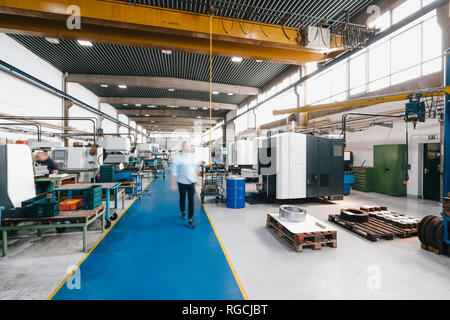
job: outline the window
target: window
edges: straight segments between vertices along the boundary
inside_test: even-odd
[[[370,82],[389,76],[390,72],[390,41],[387,41],[369,50],[369,59],[368,63],[369,69],[369,82]]]
[[[332,101],[341,101],[347,98],[347,63],[343,63],[338,65],[332,70],[331,75],[331,85]]]
[[[361,93],[365,91],[366,75],[366,54],[364,53],[349,61],[349,66],[350,80],[349,78],[350,86],[350,95],[353,95]]]
[[[392,58],[391,69],[393,73],[400,71],[413,66],[419,64],[421,59],[421,40],[420,25],[418,25],[400,34],[393,38],[391,42],[392,48]]]
[[[421,1],[419,0],[407,0],[392,10],[392,16],[393,24],[394,24],[400,21],[421,8]]]
[[[424,22],[423,21],[422,33],[423,43],[422,41],[423,58],[422,56],[423,62],[440,56],[443,52],[442,47],[442,31],[437,21],[437,17],[435,16],[430,19]]]

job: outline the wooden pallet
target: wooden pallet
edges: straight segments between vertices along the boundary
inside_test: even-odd
[[[443,249],[445,250],[441,251],[439,250],[430,245],[426,245],[422,243],[421,244],[421,248],[427,251],[433,252],[434,253],[438,255],[446,255],[450,257],[450,246],[446,246],[448,247]]]
[[[277,221],[276,219],[269,215],[267,215],[266,225],[268,229],[275,233],[278,237],[282,239],[297,252],[303,251],[303,247],[310,247],[315,250],[318,250],[322,248],[322,246],[329,246],[333,248],[337,248],[337,236],[336,231],[323,231],[317,232],[293,233],[291,232]]]
[[[379,239],[393,240],[394,237],[407,238],[417,235],[417,228],[407,229],[400,228],[382,220],[373,217],[369,217],[369,221],[360,223],[356,222],[352,222],[342,219],[341,219],[339,215],[330,215],[328,220],[354,232],[366,238],[371,241],[375,242]]]

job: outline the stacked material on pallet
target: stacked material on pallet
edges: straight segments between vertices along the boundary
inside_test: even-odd
[[[360,208],[360,209],[368,213],[370,217],[376,218],[391,224],[398,227],[405,229],[410,229],[417,228],[420,221],[420,219],[408,216],[402,213],[398,213],[393,211],[387,211],[387,207],[383,206],[377,207],[364,206]]]
[[[387,207],[383,206],[364,206],[359,209],[342,209],[339,215],[329,215],[329,221],[337,224],[372,241],[377,241],[377,239],[383,239],[392,240],[395,236],[403,238],[411,237],[417,235],[417,229],[419,220],[405,215],[387,211]]]
[[[450,250],[449,245],[444,242],[444,222],[442,218],[437,216],[432,215],[428,215],[421,220],[418,227],[418,236],[421,243],[422,249],[433,252],[437,254],[445,254],[450,255]]]
[[[296,251],[301,252],[304,247],[310,247],[315,250],[319,250],[324,246],[329,246],[333,248],[337,248],[337,230],[310,215],[306,215],[304,222],[293,222],[280,218],[279,213],[268,213],[266,223],[267,228],[276,234],[281,239]]]

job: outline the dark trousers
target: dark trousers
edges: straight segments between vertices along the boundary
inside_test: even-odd
[[[181,212],[185,213],[186,193],[187,193],[189,202],[188,207],[189,212],[188,213],[188,218],[192,220],[194,213],[194,202],[195,184],[186,184],[178,183],[178,185],[180,196],[180,208]]]

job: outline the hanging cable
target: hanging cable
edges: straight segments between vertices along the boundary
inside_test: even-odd
[[[212,172],[212,163],[211,159],[212,151],[212,52],[212,32],[213,12],[214,8],[211,4],[210,9],[210,46],[209,67],[209,100],[209,163],[210,169]]]

